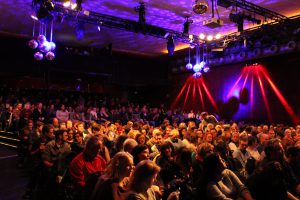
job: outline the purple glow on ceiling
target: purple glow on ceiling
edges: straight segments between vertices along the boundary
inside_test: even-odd
[[[96,27],[87,24],[85,36],[81,41],[77,41],[74,29],[74,22],[65,20],[61,23],[55,23],[54,34],[54,40],[63,41],[69,44],[101,47],[108,43],[113,43],[113,48],[130,52],[137,52],[154,55],[161,54],[166,48],[165,41],[161,39],[134,33],[105,28],[99,32]],[[213,29],[203,26],[202,22],[207,19],[211,18],[211,8],[210,4],[208,12],[202,15],[197,15],[192,12],[192,6],[195,0],[180,0],[176,1],[162,0],[144,0],[146,7],[146,23],[153,25],[178,31],[182,31],[186,15],[190,17],[193,21],[190,27],[190,33],[194,34],[198,34],[202,32],[208,34],[236,32],[237,28],[235,24],[229,21],[228,17],[231,8],[227,9],[218,6],[219,17],[225,22],[222,27]],[[31,0],[27,0],[19,1],[15,0],[7,1],[1,0],[0,31],[20,35],[31,36],[33,22],[30,16],[32,13],[31,6]],[[138,21],[138,15],[133,8],[138,5],[139,1],[135,0],[83,0],[82,6],[84,10],[94,11],[99,13],[106,14],[122,18]],[[253,0],[250,2],[288,16],[293,15],[300,14],[300,5],[298,0]],[[245,23],[246,29],[252,23]],[[216,13],[214,17],[218,17]]]

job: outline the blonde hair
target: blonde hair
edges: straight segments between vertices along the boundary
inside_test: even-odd
[[[148,189],[149,188],[144,188],[148,185],[147,183],[151,177],[153,177],[160,172],[160,167],[152,161],[150,160],[144,160],[140,162],[139,163],[136,167],[131,177],[130,178],[130,187],[129,185],[130,190],[138,193],[142,192]]]
[[[104,173],[107,177],[111,179],[120,181],[123,177],[124,178],[122,174],[124,173],[124,169],[126,166],[131,164],[130,161],[131,160],[133,164],[133,156],[127,152],[118,152],[110,161],[107,166]]]

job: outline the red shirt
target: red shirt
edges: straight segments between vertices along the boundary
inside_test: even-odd
[[[93,160],[94,161],[85,161],[83,158],[83,153],[80,153],[73,159],[69,167],[70,173],[73,179],[73,184],[74,182],[75,186],[84,187],[85,185],[85,178],[89,175],[100,171],[100,172],[104,171],[104,170],[106,166],[106,161],[99,155],[96,156]]]

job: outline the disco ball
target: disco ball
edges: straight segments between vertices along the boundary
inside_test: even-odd
[[[46,58],[46,59],[51,61],[52,60],[55,58],[55,54],[53,52],[49,51],[48,53],[47,51]]]
[[[56,46],[57,45],[53,42],[49,42],[50,46],[50,50],[53,51],[55,50]]]
[[[43,54],[40,52],[36,52],[34,55],[34,59],[38,61],[42,60],[43,58]]]
[[[208,4],[203,0],[203,2],[200,2],[200,0],[196,0],[194,6],[193,4],[193,9],[194,13],[199,14],[203,14],[207,12],[208,8]]]
[[[195,64],[193,68],[193,70],[195,73],[200,71],[202,69],[200,64]]]
[[[200,78],[202,74],[201,72],[197,72],[193,74],[193,77],[196,78]]]
[[[203,72],[207,73],[210,69],[209,66],[206,66],[203,68]]]
[[[191,63],[187,63],[189,64],[186,64],[186,69],[189,70],[193,69],[193,67]]]
[[[39,48],[41,52],[45,53],[51,50],[51,46],[49,42],[48,41],[44,41],[40,46],[39,44]]]
[[[32,39],[33,40],[30,40],[28,44],[30,48],[34,49],[38,47],[38,42],[36,40]]]
[[[47,40],[45,36],[41,34],[41,36],[40,34],[37,38],[38,43],[39,41],[39,44],[42,44]]]

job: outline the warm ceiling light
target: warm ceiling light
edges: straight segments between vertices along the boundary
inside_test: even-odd
[[[71,4],[71,2],[69,1],[67,1],[63,3],[64,8],[65,7],[69,7]]]
[[[213,36],[212,35],[208,35],[207,38],[208,41],[212,41],[213,40]]]
[[[219,33],[215,35],[215,39],[220,39],[221,37],[221,33],[220,35]]]
[[[204,35],[206,34],[201,33],[200,35],[199,33],[199,38],[202,40],[204,40],[206,36]]]
[[[193,9],[194,13],[198,14],[202,14],[206,13],[208,9],[208,5],[206,1],[207,0],[195,0],[195,3],[193,5]]]

